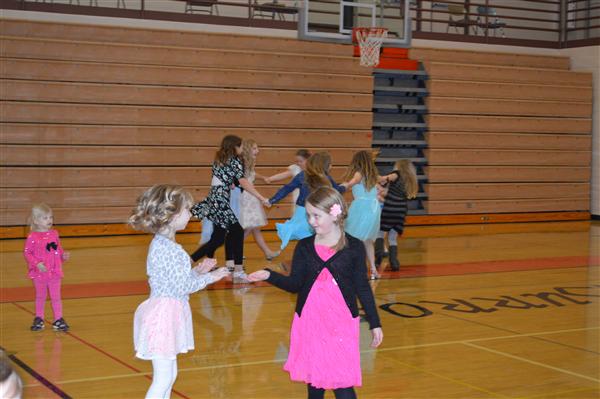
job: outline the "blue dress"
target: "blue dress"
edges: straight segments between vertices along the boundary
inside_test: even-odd
[[[277,233],[281,241],[281,250],[285,249],[290,240],[300,240],[315,234],[308,222],[305,208],[304,206],[296,205],[292,218],[283,223],[276,223],[276,227]]]
[[[380,225],[381,207],[377,197],[377,188],[374,186],[371,190],[367,191],[362,181],[352,187],[352,191],[354,199],[351,204],[348,212],[348,216],[345,225],[345,231],[349,234],[363,241],[368,240],[376,240]]]

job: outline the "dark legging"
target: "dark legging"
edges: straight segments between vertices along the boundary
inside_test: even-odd
[[[210,240],[196,250],[191,256],[194,262],[206,256],[214,259],[214,254],[217,249],[225,243],[226,260],[233,260],[235,265],[239,265],[243,264],[243,253],[244,231],[240,224],[237,222],[226,229],[214,223],[214,229],[212,234]]]
[[[336,399],[356,399],[357,397],[353,387],[346,388],[342,388],[334,389],[334,394]],[[316,388],[309,384],[307,384],[308,394],[308,399],[324,399],[325,389]]]

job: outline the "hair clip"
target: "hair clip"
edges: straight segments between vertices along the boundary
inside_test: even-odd
[[[332,205],[330,209],[329,214],[335,217],[336,217],[342,213],[342,210],[340,204],[339,204],[335,203],[337,204]]]

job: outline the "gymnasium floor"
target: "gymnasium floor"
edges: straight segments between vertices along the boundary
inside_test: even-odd
[[[370,350],[367,324],[362,322],[362,352],[363,386],[357,390],[360,398],[598,398],[600,394],[599,356],[600,300],[600,222],[559,222],[553,223],[410,227],[400,244],[402,271],[373,283],[385,335],[383,345],[377,350]],[[65,267],[63,312],[72,329],[68,334],[52,332],[49,328],[37,334],[29,331],[33,309],[32,294],[21,256],[22,240],[1,240],[2,290],[0,345],[12,354],[25,385],[25,398],[142,398],[150,383],[151,365],[132,356],[132,316],[137,305],[145,299],[144,262],[148,236],[63,239],[63,246],[72,251],[72,259]],[[305,398],[305,385],[291,382],[281,368],[287,353],[289,327],[296,297],[266,285],[232,287],[226,283],[191,296],[196,338],[196,351],[179,357],[179,373],[172,398]],[[253,242],[246,245],[247,267],[250,271],[266,265]],[[197,234],[180,235],[179,240],[190,251],[198,238]],[[293,248],[288,248],[281,259],[290,258]],[[45,315],[51,316],[49,303]]]

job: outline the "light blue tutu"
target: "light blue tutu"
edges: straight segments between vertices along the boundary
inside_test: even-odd
[[[362,182],[353,186],[352,189],[354,199],[351,203],[345,225],[345,231],[349,234],[363,241],[368,240],[375,240],[379,231],[380,226],[381,206],[377,198],[377,188],[373,187],[370,191],[366,191]]]
[[[296,207],[292,218],[283,223],[277,223],[276,225],[277,233],[282,243],[281,246],[282,251],[288,244],[290,240],[299,240],[310,236],[314,234],[314,231],[308,223],[306,212],[304,207],[296,205]]]

